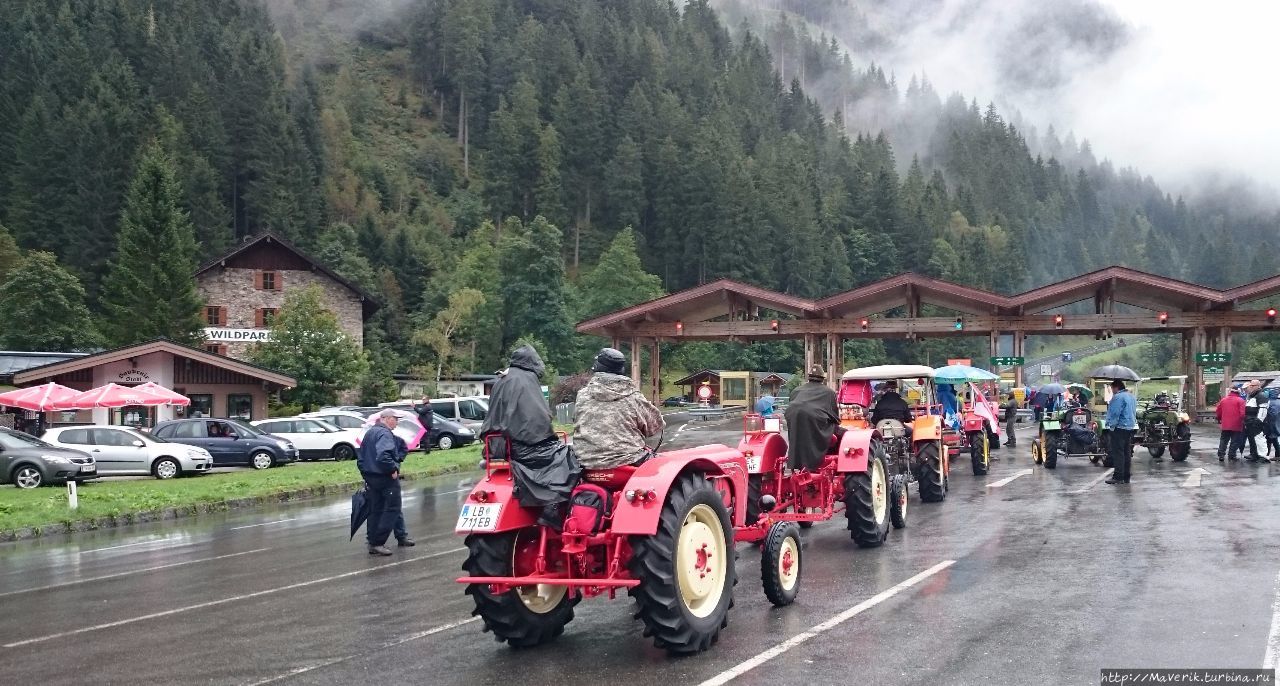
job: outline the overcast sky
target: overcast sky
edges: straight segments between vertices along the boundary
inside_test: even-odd
[[[1280,2],[1273,0],[909,0],[884,3],[864,0],[856,3],[894,45],[872,47],[869,52],[904,83],[910,74],[925,72],[943,97],[957,90],[975,99],[1017,109],[1042,132],[1051,123],[1062,136],[1069,130],[1091,141],[1095,154],[1120,166],[1135,165],[1174,192],[1190,181],[1200,186],[1207,170],[1230,176],[1248,175],[1272,189],[1280,188],[1280,95],[1275,86],[1280,65]]]

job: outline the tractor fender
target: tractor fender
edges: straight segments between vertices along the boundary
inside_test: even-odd
[[[859,473],[868,471],[870,444],[873,438],[879,438],[874,430],[848,430],[843,436],[838,449],[836,469],[839,473]]]
[[[985,430],[985,421],[983,418],[973,414],[966,414],[963,419],[963,429],[965,433],[969,433],[983,431]]]
[[[941,418],[935,414],[916,418],[913,423],[912,438],[913,443],[918,443],[922,441],[934,441],[939,440],[942,436],[942,425]]]
[[[501,504],[496,524],[493,529],[485,529],[482,533],[497,533],[525,528],[535,524],[540,512],[538,508],[526,508],[521,506],[514,493],[513,473],[508,470],[496,472],[476,484],[464,501],[463,506],[472,506],[482,504]],[[455,528],[455,533],[468,533],[475,530],[463,528]]]
[[[778,433],[759,433],[745,434],[738,445],[738,450],[746,457],[747,470],[749,474],[759,474],[775,471],[779,458],[785,458],[787,451],[787,445],[785,439]]]
[[[688,472],[698,472],[721,482],[720,489],[726,498],[725,504],[733,510],[733,526],[740,527],[745,521],[746,507],[732,507],[747,491],[746,461],[741,451],[724,445],[710,445],[662,453],[642,464],[629,479],[613,515],[611,532],[622,535],[652,535],[657,532],[659,521],[669,490],[677,478]],[[627,500],[626,491],[653,493],[650,497]]]

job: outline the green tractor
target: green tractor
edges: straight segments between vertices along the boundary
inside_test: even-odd
[[[1066,386],[1051,384],[1047,387],[1054,396],[1065,394],[1070,398],[1061,408],[1046,412],[1040,423],[1038,435],[1032,442],[1032,457],[1035,464],[1042,464],[1048,469],[1055,469],[1059,459],[1069,457],[1088,457],[1093,464],[1100,464],[1105,458],[1105,430],[1101,416],[1095,414],[1095,409],[1088,404],[1093,394],[1087,387],[1077,384]]]
[[[1163,391],[1157,392],[1152,399],[1142,402],[1137,415],[1138,429],[1135,435],[1135,443],[1144,445],[1152,457],[1158,459],[1167,451],[1174,461],[1185,461],[1189,455],[1191,438],[1190,421],[1189,415],[1182,408],[1187,376],[1144,377],[1139,384],[1150,381],[1176,380],[1180,383],[1177,395],[1171,397],[1169,392]]]

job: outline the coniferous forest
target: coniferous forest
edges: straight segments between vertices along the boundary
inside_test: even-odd
[[[594,343],[571,333],[576,320],[724,276],[803,296],[823,296],[910,269],[1006,294],[1115,263],[1218,286],[1275,274],[1278,216],[1219,203],[1183,201],[1141,171],[1100,159],[1081,133],[1025,132],[1003,113],[919,76],[886,74],[786,12],[754,23],[703,0],[680,3],[657,0],[13,0],[0,8],[0,295],[18,267],[40,271],[61,316],[84,326],[49,326],[59,340],[34,341],[18,322],[43,310],[11,303],[0,308],[0,344],[84,345],[87,331],[100,343],[127,343],[132,331],[101,324],[120,313],[117,272],[155,271],[118,252],[117,235],[140,216],[140,174],[159,179],[151,204],[181,209],[166,220],[166,249],[145,259],[185,270],[257,231],[274,230],[377,295],[383,305],[366,332],[372,378],[409,369],[493,370],[516,340],[536,340],[552,366],[567,373],[584,367]],[[794,347],[778,343],[737,350],[705,345],[681,346],[676,362],[688,366],[794,366]],[[903,353],[896,346],[868,345],[865,358]]]

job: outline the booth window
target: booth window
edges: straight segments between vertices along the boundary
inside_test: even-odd
[[[188,394],[191,403],[186,409],[187,416],[195,418],[198,417],[208,417],[212,416],[213,406],[213,394]]]
[[[227,406],[227,418],[250,420],[252,419],[252,396],[247,394],[233,394],[228,395]]]
[[[204,351],[224,356],[228,355],[228,346],[225,344],[204,344]]]

